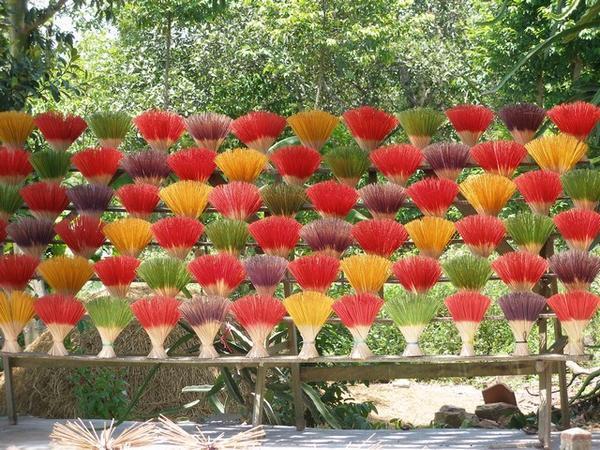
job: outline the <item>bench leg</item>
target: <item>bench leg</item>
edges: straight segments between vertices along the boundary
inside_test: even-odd
[[[293,364],[291,367],[291,386],[294,404],[295,418],[296,429],[300,431],[304,430],[306,425],[304,416],[305,408],[302,394],[302,390],[300,378],[300,364]]]
[[[13,425],[17,425],[17,414],[14,393],[13,373],[11,364],[10,363],[10,358],[6,353],[3,357],[4,377],[5,383],[4,383],[6,399],[7,417],[8,415],[9,424]]]
[[[540,362],[539,364],[543,366],[539,374],[539,388],[540,404],[538,412],[538,436],[541,444],[544,449],[551,449],[551,421],[552,399],[552,373],[551,364],[548,362]]]
[[[561,420],[560,424],[562,429],[566,429],[570,428],[570,411],[568,391],[567,383],[566,366],[566,362],[561,362],[559,365],[559,372],[558,374],[559,378],[560,398],[561,416]]]
[[[265,385],[266,372],[266,368],[260,364],[257,369],[254,398],[252,420],[252,426],[258,426],[262,424],[263,405]]]

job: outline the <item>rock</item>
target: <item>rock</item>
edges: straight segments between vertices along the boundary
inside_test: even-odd
[[[474,414],[470,413],[465,413],[465,417],[461,425],[461,428],[469,428],[478,427],[479,422],[479,418]]]
[[[498,403],[509,403],[507,404],[517,405],[516,398],[514,392],[506,384],[502,383],[497,383],[483,390],[482,394],[485,404]]]
[[[439,411],[435,413],[434,420],[435,425],[440,427],[453,428],[460,428],[467,415],[465,409],[449,405],[443,405]]]
[[[566,430],[561,433],[561,439],[560,450],[592,450],[592,434],[588,431],[584,430],[580,428],[572,428],[567,430]]]
[[[506,403],[500,402],[498,403],[493,403],[482,405],[477,406],[475,413],[479,419],[488,419],[497,422],[499,422],[502,418],[509,417],[516,413],[521,412],[517,406]]]
[[[487,419],[481,419],[483,420],[479,420],[478,425],[476,425],[480,428],[487,429],[495,429],[500,428],[499,424],[497,422]]]

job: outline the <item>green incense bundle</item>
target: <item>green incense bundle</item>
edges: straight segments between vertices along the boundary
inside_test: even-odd
[[[350,186],[355,187],[362,176],[370,166],[370,162],[367,153],[359,148],[351,147],[338,147],[328,151],[323,158],[331,169],[334,175],[340,182]]]
[[[11,216],[20,208],[23,203],[22,198],[19,193],[19,187],[11,185],[0,184],[0,221],[8,222]]]
[[[527,251],[537,255],[540,251],[554,230],[554,225],[553,220],[548,217],[528,212],[526,213],[520,213],[517,215],[506,219],[505,224],[508,234],[513,240],[520,250]]]
[[[143,279],[150,288],[154,290],[157,295],[165,297],[174,297],[191,281],[190,276],[184,261],[171,257],[160,257],[144,261],[137,270],[138,275]]]
[[[278,183],[264,186],[260,191],[261,197],[264,204],[273,215],[279,215],[293,218],[308,201],[305,191],[302,186]]]
[[[473,291],[479,292],[484,288],[492,273],[491,265],[487,259],[470,254],[459,256],[449,260],[443,264],[444,271],[450,280],[454,287],[460,290]]]
[[[572,200],[576,208],[582,209],[595,210],[600,202],[600,171],[596,169],[577,169],[565,173],[561,178],[563,188],[565,192]]]
[[[129,324],[133,317],[128,300],[126,299],[114,297],[102,297],[90,301],[85,304],[86,309],[89,315],[97,329],[102,339],[102,349],[97,356],[101,358],[111,358],[116,357],[113,345],[115,340],[124,328]]]
[[[88,126],[99,140],[102,147],[107,147],[118,148],[129,131],[131,127],[131,117],[127,114],[123,112],[108,112],[99,112],[94,114],[87,119]]]
[[[249,236],[248,226],[245,222],[236,220],[226,219],[213,221],[206,226],[206,235],[218,251],[232,254],[237,257],[245,247]]]
[[[415,146],[421,149],[428,145],[432,137],[440,126],[445,120],[445,115],[438,111],[428,108],[419,107],[400,112],[397,116],[400,124],[408,136],[411,143]]]
[[[52,181],[60,183],[66,176],[69,170],[71,164],[70,157],[71,155],[67,152],[61,152],[50,150],[34,152],[30,157],[30,162],[33,167],[39,176],[46,181]]]

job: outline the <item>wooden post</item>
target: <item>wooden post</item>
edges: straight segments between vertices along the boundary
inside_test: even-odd
[[[552,400],[552,363],[548,361],[538,361],[539,380],[540,388],[539,393],[540,399],[540,403],[538,411],[538,436],[541,444],[544,449],[551,449],[551,422]]]
[[[265,383],[266,373],[266,369],[261,363],[257,369],[254,398],[253,406],[252,421],[252,426],[258,426],[262,424],[263,403],[264,397]]]
[[[3,362],[4,374],[4,384],[6,399],[7,416],[9,421],[9,424],[13,425],[17,425],[17,417],[16,404],[14,394],[13,374],[9,354],[4,354],[2,358]]]

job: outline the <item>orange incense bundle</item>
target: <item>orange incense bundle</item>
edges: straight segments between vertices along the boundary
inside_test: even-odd
[[[0,292],[0,329],[4,337],[4,343],[1,350],[3,352],[12,353],[21,352],[22,350],[18,342],[18,337],[27,323],[34,317],[34,298],[23,292],[14,291],[9,296]]]
[[[274,296],[277,287],[284,277],[288,265],[288,261],[282,257],[269,255],[255,255],[246,259],[243,263],[247,278],[249,279],[258,295],[265,296]]]
[[[398,125],[398,121],[394,116],[376,108],[368,106],[361,106],[361,107],[344,112],[342,116],[342,120],[361,149],[367,153],[377,148]]]
[[[33,276],[39,263],[39,259],[23,254],[8,254],[4,255],[0,255],[0,289],[9,294],[14,291],[21,291],[25,290],[29,282]]]
[[[456,229],[463,240],[473,254],[486,258],[491,255],[505,235],[506,231],[504,224],[501,220],[494,216],[472,215],[464,218],[455,223]]]
[[[514,181],[519,191],[533,212],[542,215],[548,215],[551,208],[560,194],[562,189],[560,176],[554,172],[543,170],[536,170],[527,172],[517,177]]]
[[[53,223],[44,219],[36,219],[32,217],[23,217],[11,223],[7,227],[7,234],[23,253],[36,258],[40,258],[44,253],[49,245],[55,237],[55,233],[53,227]]]
[[[391,263],[388,259],[375,255],[364,255],[356,254],[345,258],[341,261],[340,265],[343,272],[348,281],[356,293],[371,293],[376,294],[382,289],[384,284],[390,276]]]
[[[448,179],[455,182],[468,163],[470,155],[470,151],[469,147],[463,144],[451,143],[436,143],[429,145],[423,149],[423,153],[428,163],[438,177]]]
[[[378,296],[372,294],[364,293],[363,294],[347,295],[333,303],[332,308],[337,315],[350,332],[354,341],[352,350],[350,354],[350,358],[359,359],[366,359],[374,355],[373,354],[366,343],[367,338],[371,327],[380,310],[384,303]]]
[[[592,318],[600,305],[600,298],[592,293],[584,291],[575,291],[564,294],[556,294],[549,298],[547,302],[550,307],[556,314],[560,322],[568,337],[568,342],[564,353],[571,355],[584,355],[584,349],[583,337],[585,328]]]
[[[197,243],[204,229],[204,225],[197,220],[192,218],[175,216],[177,217],[167,217],[159,220],[151,226],[151,230],[157,243],[170,255],[179,259],[185,259],[194,245]]]
[[[520,144],[525,145],[534,138],[537,131],[544,120],[546,114],[545,110],[533,104],[527,103],[521,103],[503,107],[497,114],[511,134],[514,140]]]
[[[34,307],[36,314],[45,324],[53,339],[53,344],[48,354],[54,356],[67,356],[68,352],[64,345],[64,340],[69,333],[82,318],[85,313],[85,309],[81,303],[74,297],[70,295],[46,295],[35,302]]]
[[[76,153],[72,156],[71,160],[73,164],[89,183],[96,184],[103,184],[108,185],[111,181],[115,174],[124,155],[117,149],[109,147],[97,147],[95,148],[88,148],[82,151]]]
[[[462,343],[460,356],[475,356],[474,345],[474,339],[478,328],[491,302],[489,298],[477,292],[459,292],[446,298],[445,304],[458,330]]]
[[[575,250],[588,251],[597,238],[600,234],[600,214],[591,210],[573,209],[560,213],[553,218],[555,224],[559,232],[570,248]]]
[[[214,346],[215,337],[226,319],[231,307],[231,302],[225,298],[217,296],[194,296],[191,301],[181,304],[180,308],[181,316],[192,328],[200,340],[200,347],[199,358],[215,358],[219,356]]]
[[[115,256],[102,259],[94,264],[94,270],[100,280],[104,285],[111,296],[122,298],[126,297],[130,286],[136,276],[136,272],[141,262],[137,258],[130,256]]]
[[[487,129],[493,120],[495,114],[488,108],[481,105],[463,104],[451,108],[445,111],[446,115],[463,143],[471,147],[475,145],[483,134]]]
[[[224,152],[217,155],[215,159],[216,164],[229,181],[242,181],[252,183],[257,179],[266,167],[268,160],[267,156],[257,150],[240,148],[236,148]]]
[[[372,254],[388,258],[408,239],[408,234],[402,224],[390,219],[373,219],[357,222],[352,229],[352,236],[364,251],[368,254]]]
[[[270,155],[270,160],[286,183],[293,184],[302,185],[312,176],[319,166],[321,162],[321,157],[318,151],[312,148],[304,146],[297,145],[283,147],[278,149]]]
[[[428,177],[411,185],[406,190],[408,195],[423,214],[427,216],[445,217],[447,211],[454,201],[459,190],[458,186],[454,181],[443,178]]]
[[[144,183],[134,183],[121,186],[116,192],[116,196],[122,205],[131,217],[146,220],[152,215],[160,200],[158,187],[152,184]]]
[[[157,151],[168,152],[169,148],[180,138],[185,130],[184,118],[175,113],[165,111],[151,110],[143,113],[133,119],[133,123],[138,129],[140,133],[153,150]]]
[[[208,197],[212,187],[206,184],[194,181],[179,181],[162,188],[159,192],[159,197],[174,214],[178,216],[182,216],[197,219],[201,216],[208,202]]]
[[[78,293],[86,282],[90,279],[93,274],[92,264],[85,259],[79,256],[72,257],[62,256],[55,256],[51,258],[43,261],[39,265],[37,269],[39,273],[44,280],[53,290],[57,294],[74,296]]]
[[[215,152],[217,152],[219,148],[229,133],[232,119],[226,115],[210,112],[203,112],[198,114],[192,115],[185,119],[185,123],[188,133],[192,136],[198,147],[206,148]]]
[[[145,220],[134,218],[124,218],[108,223],[104,226],[103,231],[108,240],[113,244],[120,254],[130,256],[137,257],[152,240],[151,224]]]
[[[23,149],[26,141],[33,131],[35,126],[33,117],[27,113],[16,111],[4,111],[0,113],[0,142],[6,147],[11,150],[18,149]]]
[[[266,254],[287,258],[296,245],[300,238],[300,232],[302,225],[292,218],[281,216],[271,216],[249,224],[248,230],[254,239]]]
[[[214,151],[204,148],[186,148],[169,155],[167,162],[168,166],[180,180],[185,180],[196,181],[206,183],[213,173],[216,168],[215,157],[218,155]]]
[[[429,257],[415,255],[401,258],[393,264],[392,269],[393,274],[403,287],[409,292],[417,294],[426,294],[437,282],[442,274],[442,270],[441,266],[437,260]]]
[[[340,265],[339,260],[333,256],[315,254],[317,255],[311,255],[303,256],[292,261],[288,265],[288,270],[302,289],[306,291],[315,291],[325,294],[328,290],[333,282],[338,278]]]
[[[39,129],[50,146],[56,151],[66,151],[72,144],[87,128],[87,124],[84,119],[78,116],[68,114],[64,115],[58,112],[49,111],[36,116],[34,120],[35,124]]]
[[[391,183],[386,183],[380,184],[376,183],[372,183],[366,185],[358,191],[363,204],[368,210],[372,217],[378,219],[389,219],[394,220],[397,214],[407,197],[405,190],[402,186]]]
[[[262,203],[259,189],[253,184],[241,181],[233,181],[229,183],[217,186],[209,193],[208,200],[213,207],[222,215],[230,219],[244,221],[257,212]]]
[[[454,223],[444,219],[436,217],[426,216],[421,219],[413,220],[404,226],[414,244],[423,256],[431,257],[436,259],[439,258],[455,233]]]
[[[320,182],[313,185],[307,189],[306,193],[316,210],[324,217],[345,218],[356,203],[358,196],[357,191],[353,188],[335,181],[330,180]]]
[[[586,140],[597,124],[600,120],[600,107],[590,103],[582,101],[576,101],[576,102],[560,104],[547,111],[547,114],[550,119],[558,128],[561,132],[572,136],[582,141]]]
[[[300,234],[302,239],[311,249],[314,252],[339,258],[352,243],[353,241],[351,234],[352,225],[341,219],[329,218],[331,219],[321,219],[313,221],[303,226]]]
[[[164,342],[181,317],[179,309],[181,303],[176,298],[156,296],[151,298],[141,299],[131,305],[132,312],[149,336],[152,346],[151,352],[149,353],[148,358],[164,359],[168,357],[167,353],[164,348]]]
[[[34,217],[38,219],[43,219],[54,222],[59,215],[67,208],[69,201],[67,196],[66,189],[59,184],[54,182],[47,182],[41,181],[24,186],[19,192],[25,203]]]
[[[288,117],[287,121],[295,135],[298,137],[303,145],[314,149],[320,151],[330,137],[338,122],[338,118],[328,112],[317,110],[307,110]]]
[[[546,135],[533,140],[526,145],[527,152],[543,170],[549,170],[557,173],[561,175],[574,168],[577,163],[585,156],[588,150],[588,145],[574,137],[566,134],[560,134],[556,135]]]
[[[473,175],[462,182],[459,187],[460,192],[479,214],[497,216],[512,196],[516,190],[516,186],[514,182],[506,177],[489,173],[482,173],[484,174]]]
[[[221,253],[214,255],[204,255],[197,258],[190,262],[187,269],[201,286],[207,295],[215,295],[223,297],[229,296],[239,285],[245,278],[245,272],[243,264],[234,256],[226,253]]]
[[[567,291],[588,290],[600,272],[600,258],[584,251],[574,250],[567,251],[558,253],[549,258],[549,264],[552,271],[562,283],[565,287]]]
[[[63,241],[76,256],[80,256],[86,259],[91,259],[95,253],[104,243],[105,237],[102,231],[103,226],[103,222],[96,218],[88,216],[79,216],[72,219],[66,218],[55,225],[54,229],[59,236]]]
[[[546,260],[540,256],[526,251],[516,251],[504,254],[492,262],[492,268],[506,285],[514,292],[523,292],[532,291],[535,286],[548,268],[548,264]]]
[[[526,156],[527,152],[524,146],[514,141],[491,141],[478,144],[471,148],[470,153],[473,160],[487,172],[510,178]]]
[[[271,112],[263,111],[253,111],[234,120],[231,124],[231,131],[236,137],[248,147],[267,153],[270,148],[286,126],[286,119],[279,115]]]
[[[269,356],[266,346],[266,342],[274,327],[282,320],[286,313],[286,310],[281,301],[269,296],[253,295],[248,295],[234,302],[231,308],[231,310],[236,320],[247,332],[252,342],[252,347],[246,356],[250,358],[261,358]]]
[[[378,148],[372,151],[369,156],[374,166],[391,182],[405,186],[409,178],[423,162],[423,155],[417,147],[409,144],[398,144]]]
[[[32,172],[33,168],[29,161],[29,154],[27,151],[20,149],[11,149],[0,147],[0,183],[13,185],[17,185],[23,182],[29,175]]]

